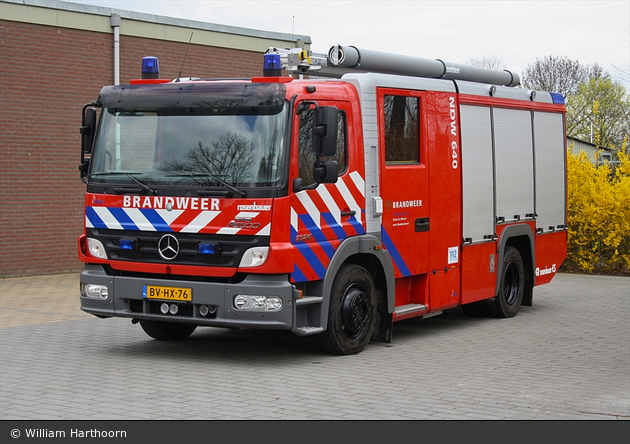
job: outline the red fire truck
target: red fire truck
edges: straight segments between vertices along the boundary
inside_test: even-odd
[[[270,48],[264,56],[264,76],[237,80],[159,79],[158,59],[144,58],[142,78],[125,85],[103,87],[97,100],[83,107],[81,177],[86,184],[85,231],[78,240],[79,258],[86,264],[80,276],[81,309],[102,318],[128,317],[156,340],[181,340],[200,326],[288,330],[298,335],[317,335],[324,349],[337,355],[361,352],[371,340],[391,342],[394,322],[414,317],[426,318],[458,306],[468,314],[485,314],[505,318],[515,316],[522,305],[532,305],[533,287],[550,282],[567,255],[565,104],[561,94],[517,88],[520,79],[514,73],[336,45],[325,55],[304,50]]]

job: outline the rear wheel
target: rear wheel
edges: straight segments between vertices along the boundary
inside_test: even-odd
[[[370,341],[375,328],[377,299],[375,287],[370,275],[363,267],[353,264],[345,264],[340,269],[333,283],[330,297],[327,330],[319,335],[319,341],[323,348],[330,353],[342,355],[354,354],[363,350]]]
[[[195,331],[197,325],[182,323],[145,320],[140,320],[140,324],[145,333],[151,337],[158,340],[173,341],[181,340],[185,339]]]
[[[513,247],[506,247],[503,259],[503,263],[501,271],[501,279],[498,290],[498,293],[494,299],[492,306],[493,314],[498,317],[506,318],[515,316],[520,309],[523,298],[525,286],[525,269],[522,258],[518,250]]]

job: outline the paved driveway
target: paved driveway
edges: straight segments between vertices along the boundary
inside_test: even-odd
[[[322,353],[312,338],[302,338],[286,333],[199,328],[186,342],[166,343],[153,340],[127,319],[99,319],[79,311],[78,274],[0,279],[1,326],[0,420],[246,419],[331,420],[451,420],[630,420],[630,278],[559,274],[551,284],[535,288],[534,307],[526,307],[513,319],[469,318],[456,309],[431,319],[402,321],[394,325],[393,344],[372,343],[359,355],[340,357]]]

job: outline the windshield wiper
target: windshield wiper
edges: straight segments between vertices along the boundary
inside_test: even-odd
[[[241,190],[209,173],[199,172],[191,172],[189,173],[183,172],[179,173],[169,173],[165,175],[168,176],[193,177],[204,177],[209,178],[217,182],[226,188],[233,193],[238,195],[242,198],[244,198],[248,195],[245,191]],[[205,193],[201,189],[198,193]]]
[[[104,172],[95,173],[91,174],[90,177],[104,175],[125,175],[140,186],[143,190],[153,195],[157,195],[158,191],[150,187],[132,175],[131,173],[123,171],[108,171]],[[115,191],[120,190],[124,191],[124,189],[116,188]]]
[[[158,191],[150,187],[132,175],[128,173],[125,173],[126,176],[139,185],[146,191],[152,194],[153,195],[157,195]]]

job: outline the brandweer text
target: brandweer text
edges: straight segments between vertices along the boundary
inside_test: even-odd
[[[213,198],[164,197],[160,196],[124,196],[123,201],[123,207],[130,208],[139,208],[162,209],[173,210],[171,209],[182,210],[190,209],[193,210],[208,210],[219,211],[219,199]]]

